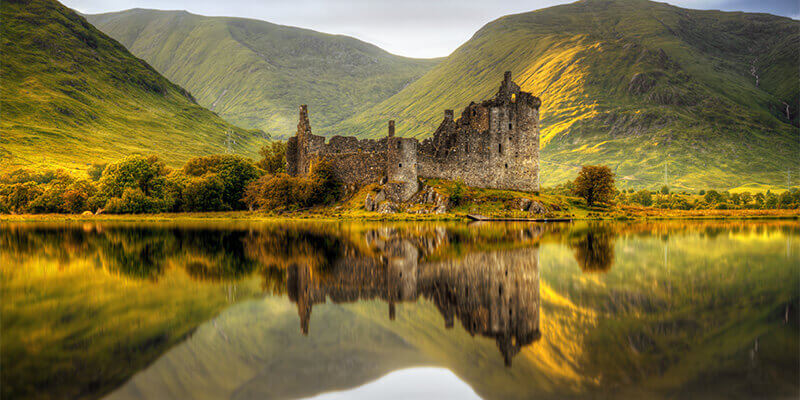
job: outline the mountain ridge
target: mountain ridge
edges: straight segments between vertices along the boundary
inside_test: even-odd
[[[358,111],[393,95],[437,63],[439,59],[413,59],[392,54],[372,44],[344,35],[331,34],[259,20],[235,17],[208,17],[185,12],[134,9],[112,13],[89,15],[88,20],[122,43],[136,55],[145,59],[164,75],[185,87],[198,98],[199,103],[212,109],[228,120],[242,126],[264,130],[277,137],[291,135],[296,124],[295,111],[298,104],[307,104],[318,111],[318,124],[322,126],[338,122]]]
[[[786,184],[786,170],[796,168],[800,152],[797,105],[800,101],[799,70],[800,22],[772,15],[691,10],[647,1],[587,0],[499,18],[489,23],[432,70],[399,93],[352,118],[317,132],[324,135],[353,134],[363,137],[381,136],[384,122],[375,116],[397,119],[397,135],[420,137],[430,136],[442,118],[442,109],[459,109],[491,95],[505,70],[512,70],[514,79],[524,89],[542,98],[542,182],[550,186],[572,178],[581,164],[609,164],[616,172],[622,187],[657,187],[666,183],[677,188],[732,187],[747,182]],[[674,174],[663,180],[664,168]]]
[[[2,15],[2,106],[0,168],[29,167],[61,167],[77,170],[86,168],[93,162],[113,161],[133,153],[157,154],[173,165],[197,156],[232,151],[247,155],[255,155],[259,142],[265,139],[262,133],[241,129],[224,121],[214,113],[199,106],[189,92],[167,80],[146,62],[131,55],[121,44],[102,33],[77,14],[59,3],[49,0],[33,0],[23,2],[5,1],[0,8]]]

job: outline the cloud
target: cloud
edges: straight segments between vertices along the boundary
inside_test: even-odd
[[[84,13],[100,13],[135,8],[149,8],[169,10],[178,9],[209,16],[232,16],[265,20],[270,22],[312,29],[328,33],[349,35],[379,46],[392,53],[414,57],[437,57],[446,56],[467,40],[483,25],[504,15],[524,12],[570,2],[561,0],[507,0],[503,1],[469,0],[280,0],[255,1],[247,0],[63,0],[66,5]],[[798,18],[800,6],[797,0],[675,0],[668,3],[687,8],[733,10],[756,12],[766,12]]]

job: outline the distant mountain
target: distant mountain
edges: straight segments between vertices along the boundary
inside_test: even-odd
[[[222,17],[206,17],[182,11],[134,10],[87,16],[88,21],[123,44],[134,54],[144,59],[168,78],[188,89],[202,105],[211,109],[227,120],[241,126],[261,129],[275,136],[289,136],[296,130],[297,105],[308,104],[313,113],[315,126],[322,127],[338,122],[392,96],[432,68],[439,60],[412,59],[393,55],[373,45],[345,36],[328,34],[256,20]]]
[[[263,133],[249,132],[234,126],[197,104],[188,92],[164,78],[146,63],[130,54],[124,47],[95,28],[75,12],[52,0],[5,1],[0,3],[2,45],[1,49],[0,90],[2,94],[0,126],[0,168],[5,169],[17,166],[84,168],[93,161],[114,160],[131,153],[157,153],[174,164],[199,155],[232,151],[252,156],[263,139]]]
[[[574,177],[579,164],[607,164],[613,168],[622,187],[658,187],[664,183],[665,168],[669,184],[676,188],[732,187],[754,182],[785,186],[788,168],[796,180],[800,172],[800,131],[798,127],[798,106],[800,102],[800,22],[774,15],[690,10],[643,0],[585,0],[570,4],[504,17],[485,25],[468,41],[427,74],[387,100],[331,128],[314,130],[322,134],[356,134],[367,137],[384,135],[385,120],[391,117],[398,119],[398,135],[423,137],[431,134],[442,119],[444,108],[458,109],[494,94],[505,70],[512,70],[515,82],[542,98],[542,182],[548,186]],[[312,125],[318,118],[312,111]]]

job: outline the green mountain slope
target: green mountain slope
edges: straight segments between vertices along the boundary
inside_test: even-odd
[[[797,126],[800,97],[800,22],[772,15],[689,10],[642,0],[585,0],[570,4],[504,17],[486,25],[434,69],[391,98],[336,126],[315,133],[381,136],[387,118],[397,118],[399,135],[423,137],[431,135],[441,120],[444,108],[460,109],[471,101],[487,98],[495,92],[505,70],[512,70],[515,82],[542,98],[542,180],[547,186],[575,177],[576,165],[600,163],[610,165],[620,179],[621,187],[653,187],[662,185],[666,165],[670,185],[677,188],[729,187],[751,182],[785,185],[788,168],[796,178],[800,161],[800,134]]]
[[[32,0],[28,1],[3,1],[0,6],[2,46],[1,50],[0,89],[2,96],[0,126],[0,168],[5,169],[17,166],[83,168],[93,161],[113,160],[135,152],[159,154],[173,164],[198,155],[224,152],[229,149],[247,155],[254,155],[259,143],[263,141],[263,133],[249,132],[233,126],[197,104],[188,92],[170,82],[144,62],[130,54],[124,47],[95,28],[74,12],[53,0]]]
[[[277,137],[291,135],[295,130],[298,104],[308,104],[315,116],[315,125],[320,127],[335,123],[390,97],[434,66],[438,60],[418,60],[392,55],[377,47],[346,36],[327,34],[255,20],[236,18],[199,16],[182,11],[165,11],[134,9],[121,12],[86,16],[90,22],[125,45],[133,54],[144,59],[168,78],[188,89],[202,105],[211,109],[227,120],[241,126],[262,129]]]

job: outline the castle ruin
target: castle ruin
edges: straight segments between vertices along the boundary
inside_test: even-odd
[[[466,185],[483,188],[508,189],[533,192],[539,190],[539,107],[542,101],[530,93],[521,91],[519,86],[511,80],[511,72],[506,72],[502,83],[495,97],[478,103],[471,103],[463,110],[459,119],[454,119],[453,110],[445,110],[443,120],[431,137],[420,142],[416,139],[395,136],[395,122],[389,121],[387,137],[376,140],[334,135],[327,143],[325,137],[312,134],[306,105],[301,105],[297,134],[287,142],[287,173],[298,177],[307,174],[315,161],[324,158],[331,159],[336,176],[346,185],[354,186],[383,181],[396,201],[406,201],[420,189],[418,178],[438,178],[463,181]]]

